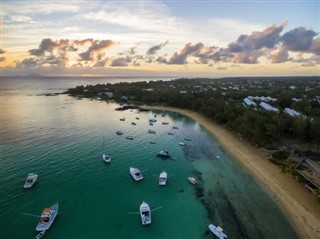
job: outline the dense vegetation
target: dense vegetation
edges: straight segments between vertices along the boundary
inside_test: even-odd
[[[242,137],[256,145],[270,148],[279,145],[279,142],[294,142],[299,144],[316,145],[311,151],[319,153],[320,147],[320,77],[254,77],[250,78],[197,79],[179,79],[168,81],[157,81],[130,83],[123,83],[79,86],[65,92],[74,96],[95,98],[97,97],[102,100],[108,100],[113,99],[118,101],[141,102],[147,104],[155,104],[175,107],[193,110],[217,122],[226,126],[236,132]],[[268,96],[278,99],[273,102],[267,102],[271,105],[279,109],[279,113],[267,111],[259,107],[244,107],[243,99],[249,96]],[[298,117],[293,117],[282,111],[286,108],[291,108],[302,114]]]

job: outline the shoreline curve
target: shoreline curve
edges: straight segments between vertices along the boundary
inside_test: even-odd
[[[160,110],[176,112],[191,118],[209,131],[216,139],[242,166],[246,168],[249,172],[257,181],[264,188],[277,204],[297,233],[300,238],[307,239],[320,239],[320,201],[306,189],[303,185],[298,183],[291,175],[281,173],[279,167],[269,162],[266,154],[260,149],[252,145],[248,142],[242,139],[233,132],[194,111],[164,106],[149,106],[145,105],[143,108],[154,110]]]

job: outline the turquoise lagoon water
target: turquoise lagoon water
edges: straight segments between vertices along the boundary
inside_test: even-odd
[[[290,239],[298,238],[294,231],[276,204],[237,162],[233,160],[209,133],[196,122],[177,113],[157,111],[140,113],[135,110],[115,111],[119,104],[87,100],[78,100],[65,95],[51,96],[44,96],[43,93],[60,92],[69,87],[87,83],[88,79],[67,79],[41,80],[1,79],[1,159],[0,238],[32,238],[36,235],[35,228],[39,219],[25,214],[40,215],[43,209],[59,201],[61,213],[43,238],[188,238],[215,238],[206,230],[209,222],[222,226],[229,238]],[[160,208],[152,213],[152,225],[142,226],[138,212],[139,206],[144,199],[153,209]],[[39,175],[38,182],[29,191],[22,188],[28,172],[33,172]],[[129,166],[138,167],[145,178],[137,183],[130,177]],[[158,187],[158,176],[164,169],[169,175],[167,187]],[[168,150],[174,159],[159,159],[155,154],[162,149]],[[101,156],[104,151],[111,155],[112,161],[110,165],[103,163]],[[194,176],[199,182],[198,186],[193,186],[187,181],[187,176]],[[157,114],[157,121],[153,126],[149,125],[148,120]],[[156,134],[148,134],[148,129],[156,130]],[[124,134],[120,136],[116,135],[116,130],[121,130]],[[185,147],[179,145],[180,140],[187,143]],[[134,140],[127,140],[125,136],[134,136]],[[97,78],[95,83],[108,81]],[[117,82],[124,79],[111,79],[110,82]],[[183,141],[188,137],[193,141]],[[171,129],[175,125],[180,129]],[[162,125],[165,120],[169,125]],[[175,135],[167,135],[170,131]],[[157,144],[149,144],[153,140]],[[124,116],[126,121],[120,121]]]

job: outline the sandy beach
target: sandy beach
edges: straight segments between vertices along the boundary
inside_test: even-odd
[[[196,121],[208,130],[229,153],[244,166],[259,183],[262,187],[263,186],[274,199],[297,232],[300,238],[305,239],[320,239],[320,200],[317,198],[301,184],[296,181],[291,175],[281,173],[280,168],[268,161],[268,157],[263,151],[247,142],[232,132],[212,121],[207,119],[199,114],[188,110],[184,110],[170,107],[154,106],[147,106],[144,108],[172,111],[180,113],[189,117]]]

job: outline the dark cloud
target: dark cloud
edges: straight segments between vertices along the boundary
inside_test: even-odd
[[[128,49],[128,54],[131,55],[135,55],[136,53],[136,48],[138,47],[132,47]]]
[[[271,57],[271,62],[274,63],[279,63],[286,62],[288,60],[289,54],[287,50],[283,48],[271,54],[270,59]]]
[[[191,43],[187,43],[184,47],[184,48],[180,50],[180,53],[175,52],[168,62],[168,64],[185,64],[188,56],[193,55],[195,55],[200,52],[200,50],[204,47],[203,43],[198,43],[195,45],[191,45]]]
[[[0,62],[4,62],[5,61],[5,57],[0,57]],[[6,52],[2,49],[0,49],[0,54],[4,54]]]
[[[308,51],[312,45],[314,36],[318,34],[311,30],[307,30],[303,27],[299,27],[292,30],[284,34],[281,38],[281,40],[284,45],[288,50],[296,52]]]
[[[262,51],[258,51],[258,50],[256,51],[251,51],[245,52],[247,51],[236,53],[234,53],[233,62],[236,63],[250,64],[254,64],[258,63],[258,58],[263,55]]]
[[[47,50],[47,52],[52,52],[54,48],[58,46],[58,43],[53,41],[52,39],[48,38],[47,39],[43,39],[40,44],[38,48],[39,49],[33,49],[29,50],[29,52],[31,55],[38,56],[43,56]]]
[[[155,60],[158,64],[159,63],[167,64],[167,62],[166,58],[165,58],[161,56],[160,56]]]
[[[99,61],[97,61],[94,65],[94,67],[102,67],[106,66],[107,63],[109,59],[108,58],[104,58],[106,59],[103,59]]]
[[[25,58],[25,59],[20,62],[20,61],[17,62],[16,67],[19,68],[27,68],[40,66],[38,64],[38,60],[34,58]]]
[[[209,55],[207,58],[208,59],[210,59],[217,62],[227,62],[231,61],[231,60],[234,56],[235,55],[231,53],[228,49],[220,48],[219,50],[214,53]]]
[[[317,38],[313,40],[311,47],[310,46],[309,52],[314,54],[316,55],[320,55],[320,38]]]
[[[109,48],[115,44],[116,43],[110,40],[106,40],[98,41],[100,40],[96,40],[92,42],[91,45],[86,52],[80,53],[79,56],[80,56],[82,60],[86,61],[90,61],[94,60],[94,56],[100,53],[108,48]]]
[[[148,55],[152,55],[156,54],[157,50],[158,51],[168,43],[168,41],[166,41],[158,45],[152,47],[147,50],[146,54]]]
[[[111,63],[111,66],[116,67],[124,67],[129,65],[130,62],[131,64],[132,59],[129,57],[121,57],[119,58],[113,59]]]
[[[250,35],[240,35],[236,42],[230,43],[228,46],[228,50],[231,52],[239,52],[257,50],[264,48],[273,48],[278,41],[280,37],[279,33],[283,30],[284,26],[284,25],[277,27],[273,25],[261,32],[257,31],[254,32]]]

